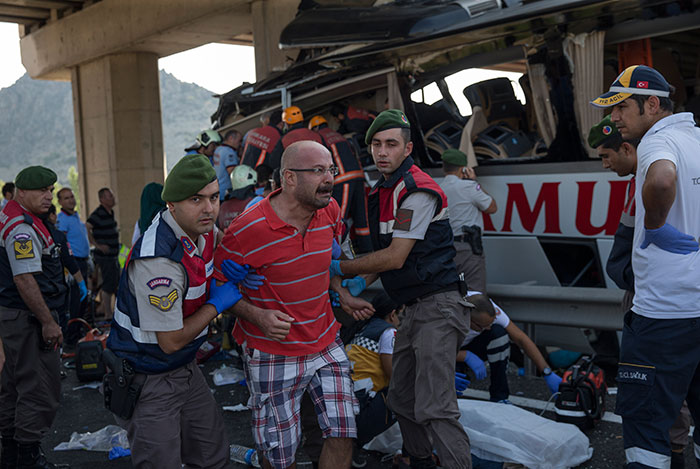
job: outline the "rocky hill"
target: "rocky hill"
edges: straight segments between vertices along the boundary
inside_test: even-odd
[[[0,90],[0,141],[2,145],[2,155],[0,167],[0,180],[13,180],[17,172],[28,164],[45,164],[56,171],[61,182],[68,183],[68,167],[77,166],[74,133],[71,83],[33,80],[25,74],[14,85]],[[199,130],[209,126],[209,117],[216,109],[218,103],[211,92],[194,84],[181,82],[173,76],[160,70],[161,111],[162,115],[164,144],[168,167],[172,167],[184,153],[183,149],[190,144]]]

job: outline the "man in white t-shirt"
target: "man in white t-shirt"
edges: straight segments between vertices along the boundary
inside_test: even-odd
[[[535,364],[538,370],[543,376],[551,393],[557,392],[562,379],[552,371],[537,347],[527,335],[511,321],[506,313],[494,302],[487,295],[477,291],[469,291],[467,300],[476,306],[472,314],[470,328],[457,355],[457,362],[466,364],[474,373],[476,379],[484,379],[487,375],[484,360],[488,359],[491,371],[490,401],[508,403],[509,391],[506,373],[510,354],[511,341],[517,345]]]
[[[673,114],[672,88],[658,71],[646,66],[630,66],[617,78],[608,92],[592,101],[593,106],[613,107],[611,119],[625,139],[641,138],[638,150],[635,199],[636,209],[632,262],[635,279],[635,295],[632,310],[625,315],[617,381],[619,385],[616,410],[623,418],[623,436],[628,468],[669,467],[671,460],[669,431],[685,398],[696,424],[700,420],[700,247],[697,240],[700,230],[700,133],[690,113]],[[694,433],[695,456],[700,462],[700,431]]]
[[[481,233],[483,229],[483,222],[482,213],[493,214],[498,210],[495,200],[487,194],[476,180],[476,175],[473,169],[467,166],[467,155],[460,151],[455,149],[448,149],[441,155],[445,177],[440,184],[448,200],[450,225],[453,232],[455,250],[456,248],[455,262],[458,272],[464,272],[467,284],[470,289],[486,292],[486,266],[481,239]]]

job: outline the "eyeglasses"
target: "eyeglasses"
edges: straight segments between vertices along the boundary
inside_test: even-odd
[[[487,325],[478,324],[478,323],[473,320],[470,321],[470,329],[476,332],[482,332],[491,328],[495,319],[496,318],[492,318]]]
[[[295,172],[309,172],[313,173],[318,176],[325,175],[323,174],[327,173],[333,176],[337,176],[339,174],[339,170],[336,166],[332,166],[328,168],[315,168],[297,169],[293,169],[287,168],[287,170]]]

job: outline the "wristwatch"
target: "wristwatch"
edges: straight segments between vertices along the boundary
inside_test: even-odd
[[[543,370],[543,376],[547,376],[551,374],[552,372],[551,368],[547,367],[546,366]]]

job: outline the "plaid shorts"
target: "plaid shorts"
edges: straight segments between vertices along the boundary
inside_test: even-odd
[[[324,437],[356,438],[355,414],[359,409],[353,390],[349,362],[340,339],[336,337],[335,341],[319,352],[302,356],[291,356],[275,355],[245,347],[244,368],[250,393],[249,405],[252,409],[254,437],[258,448],[275,468],[289,467],[295,461],[295,454],[301,438],[300,409],[303,393],[308,391],[312,399],[321,429]]]

